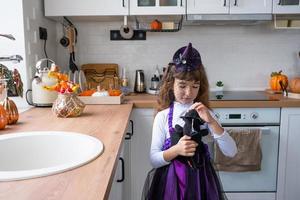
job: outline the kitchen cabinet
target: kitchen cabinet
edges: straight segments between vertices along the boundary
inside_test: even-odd
[[[146,177],[148,172],[152,169],[149,156],[151,143],[152,133],[152,128],[154,116],[154,109],[133,109],[131,119],[134,125],[134,133],[131,139],[131,196],[130,200],[140,200],[141,198],[143,188]]]
[[[299,14],[300,12],[300,0],[273,0],[273,14]]]
[[[181,15],[185,14],[185,4],[186,0],[130,0],[130,15]]]
[[[270,14],[272,10],[272,0],[250,0],[252,1],[246,0],[187,0],[187,14]]]
[[[131,199],[130,196],[130,183],[131,179],[130,158],[130,151],[131,143],[130,139],[127,134],[126,137],[123,143],[120,154],[117,167],[113,181],[109,197],[109,200],[127,200]],[[133,126],[128,126],[127,129],[127,133],[131,133],[131,127]]]
[[[86,1],[78,0],[44,0],[45,12],[45,16],[101,16],[108,16],[112,15],[116,16],[121,15],[129,15],[129,0],[113,0],[115,1],[107,0],[84,0]]]
[[[280,137],[279,152],[278,175],[277,194],[277,200],[299,199],[300,194],[299,185],[300,175],[299,171],[300,167],[300,158],[299,154],[300,150],[300,139],[299,135],[300,129],[300,108],[282,108],[281,113]]]

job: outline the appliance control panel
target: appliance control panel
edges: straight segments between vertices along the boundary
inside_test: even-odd
[[[229,124],[232,123],[252,123],[250,124],[257,123],[280,123],[280,108],[215,108],[217,109],[213,109],[213,111],[216,117],[219,121],[221,123]]]

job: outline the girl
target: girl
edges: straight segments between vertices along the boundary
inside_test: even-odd
[[[186,135],[180,138],[177,144],[171,146],[170,135],[175,131],[173,127],[177,124],[183,126],[185,121],[181,118],[188,110],[195,109],[200,117],[205,121],[204,125],[200,126],[201,130],[207,128],[219,146],[224,155],[232,157],[236,154],[237,150],[234,140],[229,135],[219,124],[212,113],[208,108],[208,82],[199,52],[189,43],[188,46],[180,48],[173,56],[173,63],[170,63],[165,72],[158,100],[159,110],[154,120],[152,138],[150,157],[154,169],[149,172],[144,188],[143,195],[143,199],[160,200],[160,199],[169,200],[219,200],[225,198],[221,192],[221,187],[217,176],[211,164],[207,145],[203,143],[199,144]],[[204,160],[202,165],[194,168],[177,158],[180,156],[192,157],[195,153],[198,145],[204,146],[199,154]]]

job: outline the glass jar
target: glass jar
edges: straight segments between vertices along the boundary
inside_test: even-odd
[[[7,95],[7,79],[1,78],[0,79],[0,103],[1,103],[6,99]]]
[[[62,118],[71,117],[75,117],[79,116],[83,112],[85,105],[77,96],[76,94],[70,93],[65,93],[63,94],[59,94],[57,98],[54,102],[52,108],[52,112],[58,117],[64,117]]]

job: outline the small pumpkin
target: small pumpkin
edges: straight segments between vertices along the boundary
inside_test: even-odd
[[[1,104],[0,106],[0,130],[4,129],[7,124],[7,115],[5,110],[3,106]]]
[[[162,28],[162,23],[156,19],[155,20],[151,22],[151,29],[154,30],[161,30]]]
[[[12,100],[7,97],[4,101],[3,104],[3,106],[6,112],[7,120],[7,124],[9,124],[9,125],[17,123],[18,119],[19,119],[19,115],[17,107],[13,100]]]
[[[288,77],[286,75],[282,74],[282,70],[278,71],[280,72],[272,72],[271,74],[271,78],[269,84],[270,84],[270,88],[275,91],[279,91],[283,89],[281,87],[280,85],[280,81],[281,81],[283,86],[287,86],[288,84]]]
[[[296,77],[292,79],[289,84],[290,91],[296,93],[300,93],[300,77]]]

